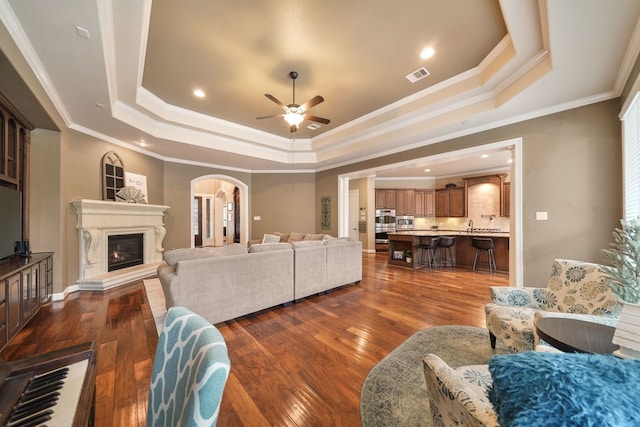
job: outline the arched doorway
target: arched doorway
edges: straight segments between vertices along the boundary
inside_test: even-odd
[[[199,246],[219,246],[236,242],[246,244],[248,237],[249,226],[248,213],[248,186],[235,178],[224,175],[213,174],[194,178],[191,182],[191,228],[193,235],[191,243],[192,247]]]

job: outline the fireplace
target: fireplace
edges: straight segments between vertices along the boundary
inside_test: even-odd
[[[126,234],[109,235],[108,240],[107,263],[109,272],[142,264],[144,263],[144,256],[143,252],[144,238],[142,233]]]
[[[163,222],[164,212],[170,207],[162,205],[154,205],[142,203],[130,203],[81,199],[72,200],[78,216],[79,260],[79,277],[77,284],[79,290],[105,290],[128,283],[155,274],[157,267],[162,260],[163,242],[165,231]]]

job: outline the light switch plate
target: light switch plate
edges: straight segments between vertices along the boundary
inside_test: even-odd
[[[548,213],[546,212],[536,212],[536,220],[548,220]]]
[[[261,219],[261,217],[259,216],[254,216],[253,219],[255,221],[260,221]]]

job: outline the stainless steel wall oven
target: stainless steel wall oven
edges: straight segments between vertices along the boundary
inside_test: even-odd
[[[375,244],[388,244],[388,234],[396,231],[396,211],[393,209],[376,209],[375,214]]]

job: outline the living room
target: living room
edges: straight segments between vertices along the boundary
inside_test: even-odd
[[[257,238],[265,233],[281,230],[316,230],[319,225],[320,197],[329,196],[337,205],[339,176],[399,162],[515,138],[522,138],[522,250],[524,283],[542,281],[549,262],[558,253],[575,259],[598,260],[600,248],[605,247],[621,215],[620,172],[620,98],[611,93],[608,100],[593,103],[599,96],[591,96],[589,105],[557,112],[550,109],[538,117],[410,149],[399,153],[314,172],[298,172],[292,167],[284,171],[271,173],[176,162],[146,154],[142,147],[104,141],[65,124],[10,35],[3,32],[2,47],[13,68],[20,71],[20,77],[55,122],[59,131],[36,129],[32,135],[32,222],[30,240],[34,251],[55,251],[54,292],[59,294],[78,280],[78,242],[75,213],[70,204],[74,198],[101,199],[100,159],[106,152],[114,150],[125,160],[126,170],[146,176],[150,203],[170,206],[165,218],[166,232],[164,248],[190,247],[190,180],[214,174],[232,177],[248,186],[249,219],[260,216],[262,220],[249,222],[250,238]],[[329,234],[338,235],[338,207],[334,205]],[[537,221],[532,216],[535,211],[548,211],[552,221]],[[628,93],[630,79],[624,87],[615,81],[618,93]],[[284,207],[275,214],[263,215],[277,207]]]
[[[621,107],[627,102],[638,74],[636,47],[628,33],[614,61],[605,61],[616,66],[612,77],[586,97],[521,115],[516,107],[510,119],[496,120],[492,126],[448,133],[446,138],[397,152],[367,158],[363,156],[350,163],[299,169],[295,167],[296,157],[278,171],[232,167],[212,162],[179,161],[178,156],[159,155],[132,142],[113,137],[107,140],[63,115],[5,23],[0,34],[0,49],[21,82],[8,83],[32,95],[49,118],[51,125],[34,129],[31,134],[31,195],[29,240],[32,252],[54,252],[53,291],[57,298],[76,298],[71,291],[79,278],[80,251],[76,212],[71,203],[74,199],[102,199],[101,160],[106,152],[115,151],[124,161],[127,170],[147,177],[148,203],[169,206],[164,218],[166,233],[163,244],[166,249],[192,246],[190,189],[193,181],[207,176],[228,177],[247,186],[247,240],[275,231],[316,231],[339,236],[340,178],[391,164],[514,139],[521,139],[521,167],[522,239],[520,243],[522,260],[522,285],[542,286],[546,282],[552,260],[559,257],[595,262],[602,261],[601,250],[607,246],[622,215],[622,178]],[[330,197],[334,204],[329,229],[320,230],[321,197]],[[549,212],[549,221],[536,221],[536,211]],[[553,58],[557,68],[562,60]]]

